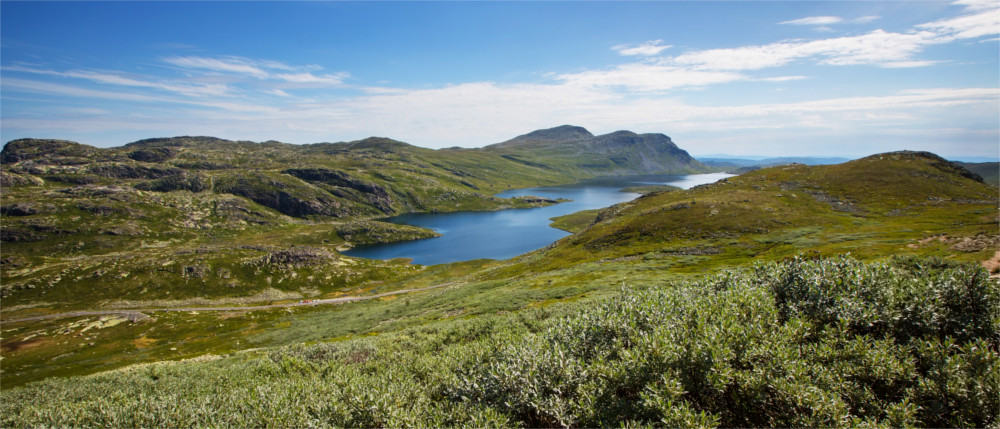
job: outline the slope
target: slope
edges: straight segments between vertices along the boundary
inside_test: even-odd
[[[23,307],[29,311],[158,302],[164,304],[193,299],[213,299],[262,301],[325,296],[355,286],[411,273],[397,264],[341,257],[336,250],[348,245],[416,239],[436,235],[429,230],[377,221],[379,217],[408,212],[487,210],[536,206],[546,202],[496,198],[493,194],[509,188],[574,181],[573,176],[528,166],[476,150],[430,150],[379,137],[348,143],[301,145],[228,141],[209,137],[179,137],[143,140],[117,148],[102,149],[67,141],[27,139],[12,141],[0,152],[3,193],[0,203],[0,238],[3,242],[1,294],[7,318]]]
[[[941,255],[951,254],[946,247],[958,246],[969,262],[987,259],[997,248],[997,190],[982,182],[978,176],[935,155],[922,152],[897,152],[872,156],[838,165],[816,166],[797,165],[764,169],[682,192],[655,193],[603,210],[588,228],[562,240],[546,250],[522,258],[523,267],[512,267],[511,271],[551,269],[589,261],[610,261],[624,258],[657,259],[698,270],[714,265],[740,263],[757,258],[790,255],[806,249],[824,254],[850,253],[864,257],[906,252],[921,247],[939,249]]]
[[[393,332],[417,326],[461,344],[468,332],[443,327],[466,319],[477,333],[492,332],[493,315],[537,326],[532,317],[546,318],[568,308],[615,294],[624,285],[641,290],[756,261],[784,259],[800,253],[829,255],[847,252],[866,260],[898,254],[932,256],[929,267],[977,261],[996,248],[996,194],[965,171],[930,154],[905,152],[874,156],[843,165],[818,167],[794,166],[767,169],[692,190],[657,193],[604,211],[595,224],[549,248],[508,261],[476,261],[432,267],[412,266],[400,261],[370,262],[343,257],[328,248],[338,242],[327,223],[291,224],[286,229],[252,230],[253,234],[218,235],[162,247],[180,250],[163,253],[151,246],[135,250],[136,254],[148,253],[148,269],[132,266],[135,256],[125,252],[82,258],[95,266],[79,273],[61,265],[56,271],[41,271],[45,279],[68,278],[67,282],[16,291],[35,294],[32,308],[13,309],[4,297],[4,318],[58,311],[60,306],[44,301],[61,287],[87,297],[97,296],[122,308],[157,305],[288,302],[305,297],[371,296],[391,291],[447,284],[424,292],[380,298],[338,306],[185,313],[155,313],[155,318],[130,320],[119,317],[77,317],[33,323],[4,324],[3,352],[5,388],[56,375],[80,375],[142,362],[196,358],[208,353],[226,354],[245,349],[334,340],[334,349],[344,339]],[[227,274],[234,285],[257,285],[258,295],[212,287]],[[401,333],[398,340],[431,354],[437,346],[424,344]],[[365,351],[345,351],[358,363],[373,358]],[[57,254],[50,259],[66,264],[80,262]],[[123,302],[120,297],[140,296],[146,302]],[[232,262],[212,258],[236,251]],[[206,303],[196,301],[209,293],[219,298]],[[36,266],[16,271],[29,278]],[[144,286],[161,295],[141,295]],[[276,352],[274,359],[282,362],[285,352]],[[319,245],[323,233],[332,242]],[[371,361],[381,369],[390,362]],[[349,342],[345,350],[362,343]]]

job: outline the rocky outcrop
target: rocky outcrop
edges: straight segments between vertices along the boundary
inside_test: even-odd
[[[175,158],[177,155],[177,151],[169,147],[157,147],[159,148],[144,149],[136,150],[128,153],[128,157],[136,161],[151,163],[160,163]]]
[[[313,266],[326,263],[331,260],[336,258],[335,255],[326,249],[306,246],[299,246],[286,250],[276,251],[262,257],[260,261],[262,264],[271,265],[295,267]]]
[[[282,172],[309,182],[325,184],[337,188],[346,188],[365,194],[365,201],[358,201],[369,203],[373,205],[385,214],[395,214],[394,201],[389,192],[383,187],[374,183],[360,180],[340,171],[321,168],[299,168],[286,170]],[[351,193],[338,193],[336,188],[327,190],[343,198],[353,199]]]
[[[40,186],[44,184],[44,181],[40,178],[29,175],[25,175],[7,172],[0,172],[0,187],[27,186]]]
[[[157,179],[163,177],[181,174],[183,170],[173,167],[144,166],[140,165],[133,165],[121,163],[103,163],[90,166],[87,170],[88,172],[98,176],[116,179]]]
[[[0,163],[8,164],[31,160],[52,164],[69,165],[91,162],[88,158],[101,151],[101,149],[65,140],[39,139],[17,139],[6,144],[0,154]]]
[[[319,215],[338,217],[343,217],[351,215],[351,211],[329,194],[309,186],[294,178],[289,177],[290,180],[283,180],[260,173],[252,173],[242,176],[231,176],[216,182],[215,191],[244,197],[266,207],[274,209],[284,214],[295,217],[305,217]]]
[[[134,186],[136,189],[148,191],[163,192],[181,191],[202,192],[209,189],[210,185],[208,179],[199,174],[177,174],[164,177],[154,180],[140,183]]]
[[[0,206],[0,214],[10,216],[29,216],[44,212],[50,212],[55,211],[55,207],[50,205],[41,205],[36,203],[26,202],[20,202],[9,205]]]

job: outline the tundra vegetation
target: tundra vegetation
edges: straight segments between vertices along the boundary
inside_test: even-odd
[[[427,150],[387,139],[302,146],[189,137],[145,140],[109,150],[55,140],[13,140],[0,154],[2,258],[1,426],[304,426],[604,426],[617,425],[694,426],[996,426],[998,408],[998,302],[997,265],[979,265],[998,256],[998,189],[968,170],[926,152],[895,152],[835,165],[770,167],[690,190],[646,189],[632,202],[554,219],[554,225],[575,233],[545,248],[505,261],[481,260],[434,266],[346,257],[338,252],[346,246],[424,238],[434,231],[379,221],[381,217],[409,212],[489,210],[553,203],[539,199],[500,199],[492,195],[505,189],[563,183],[603,174],[710,171],[662,136],[622,132],[596,137],[580,127],[557,127],[482,149]],[[431,288],[336,305],[273,306],[303,301]],[[22,319],[75,312],[64,317]]]

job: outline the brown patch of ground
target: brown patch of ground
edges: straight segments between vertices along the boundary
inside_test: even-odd
[[[982,266],[990,273],[991,277],[1000,277],[1000,250],[998,250],[992,258],[982,261]]]
[[[18,341],[5,342],[0,348],[5,353],[11,353],[16,352],[22,349],[37,347],[45,343],[46,339],[42,337],[36,337]]]
[[[135,339],[133,342],[136,348],[146,348],[151,346],[156,343],[156,339],[147,338],[146,336]]]

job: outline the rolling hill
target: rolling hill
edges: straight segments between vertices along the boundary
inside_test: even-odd
[[[672,150],[665,136],[616,133],[597,137],[575,126],[530,133],[491,148],[430,151],[384,138],[300,146],[191,137],[147,140],[109,150],[52,140],[14,141],[2,151],[3,310],[2,425],[132,426],[247,425],[260,420],[283,426],[605,426],[630,418],[641,424],[751,426],[823,426],[846,422],[877,425],[984,426],[995,425],[1000,354],[994,337],[997,283],[975,264],[994,256],[999,244],[996,189],[960,166],[925,152],[893,152],[835,165],[770,167],[688,190],[651,191],[638,199],[558,223],[576,232],[550,246],[507,261],[482,260],[428,267],[344,257],[336,250],[345,244],[419,238],[431,232],[374,220],[392,212],[505,208],[530,204],[491,197],[498,189],[572,181],[604,167],[584,167],[602,154],[613,168],[661,168]],[[118,312],[15,321],[20,318],[94,309]],[[299,300],[369,297],[328,306]],[[634,155],[621,164],[607,157],[625,147]]]
[[[18,309],[61,308],[132,305],[138,302],[179,302],[192,299],[271,301],[276,298],[318,297],[397,275],[401,270],[389,263],[343,258],[337,251],[347,246],[432,237],[430,230],[378,221],[383,217],[405,213],[504,209],[556,203],[542,199],[493,197],[506,189],[574,182],[597,172],[578,168],[612,148],[636,147],[636,154],[659,151],[656,159],[618,165],[615,172],[688,172],[697,163],[665,138],[633,135],[635,139],[604,136],[586,141],[576,155],[543,165],[523,161],[517,150],[502,155],[490,150],[460,149],[429,150],[386,138],[375,137],[353,142],[294,145],[271,141],[259,143],[204,137],[153,138],[105,149],[62,140],[21,139],[9,142],[0,153],[0,181],[4,188],[0,214],[0,238],[4,246],[1,293],[9,314]],[[538,131],[528,135],[543,136],[566,147],[567,138],[590,135],[584,129]]]
[[[987,260],[997,249],[996,188],[984,183],[981,177],[928,152],[901,152],[874,155],[842,164],[813,166],[795,165],[762,169],[683,192],[659,192],[608,208],[594,215],[590,226],[548,248],[531,261],[532,269],[614,258],[673,258],[683,255],[698,261],[703,270],[705,262],[738,263],[767,255],[790,255],[806,249],[824,254],[882,255],[926,245],[928,236],[948,236],[954,246],[963,238],[980,243],[968,248],[972,260]]]

